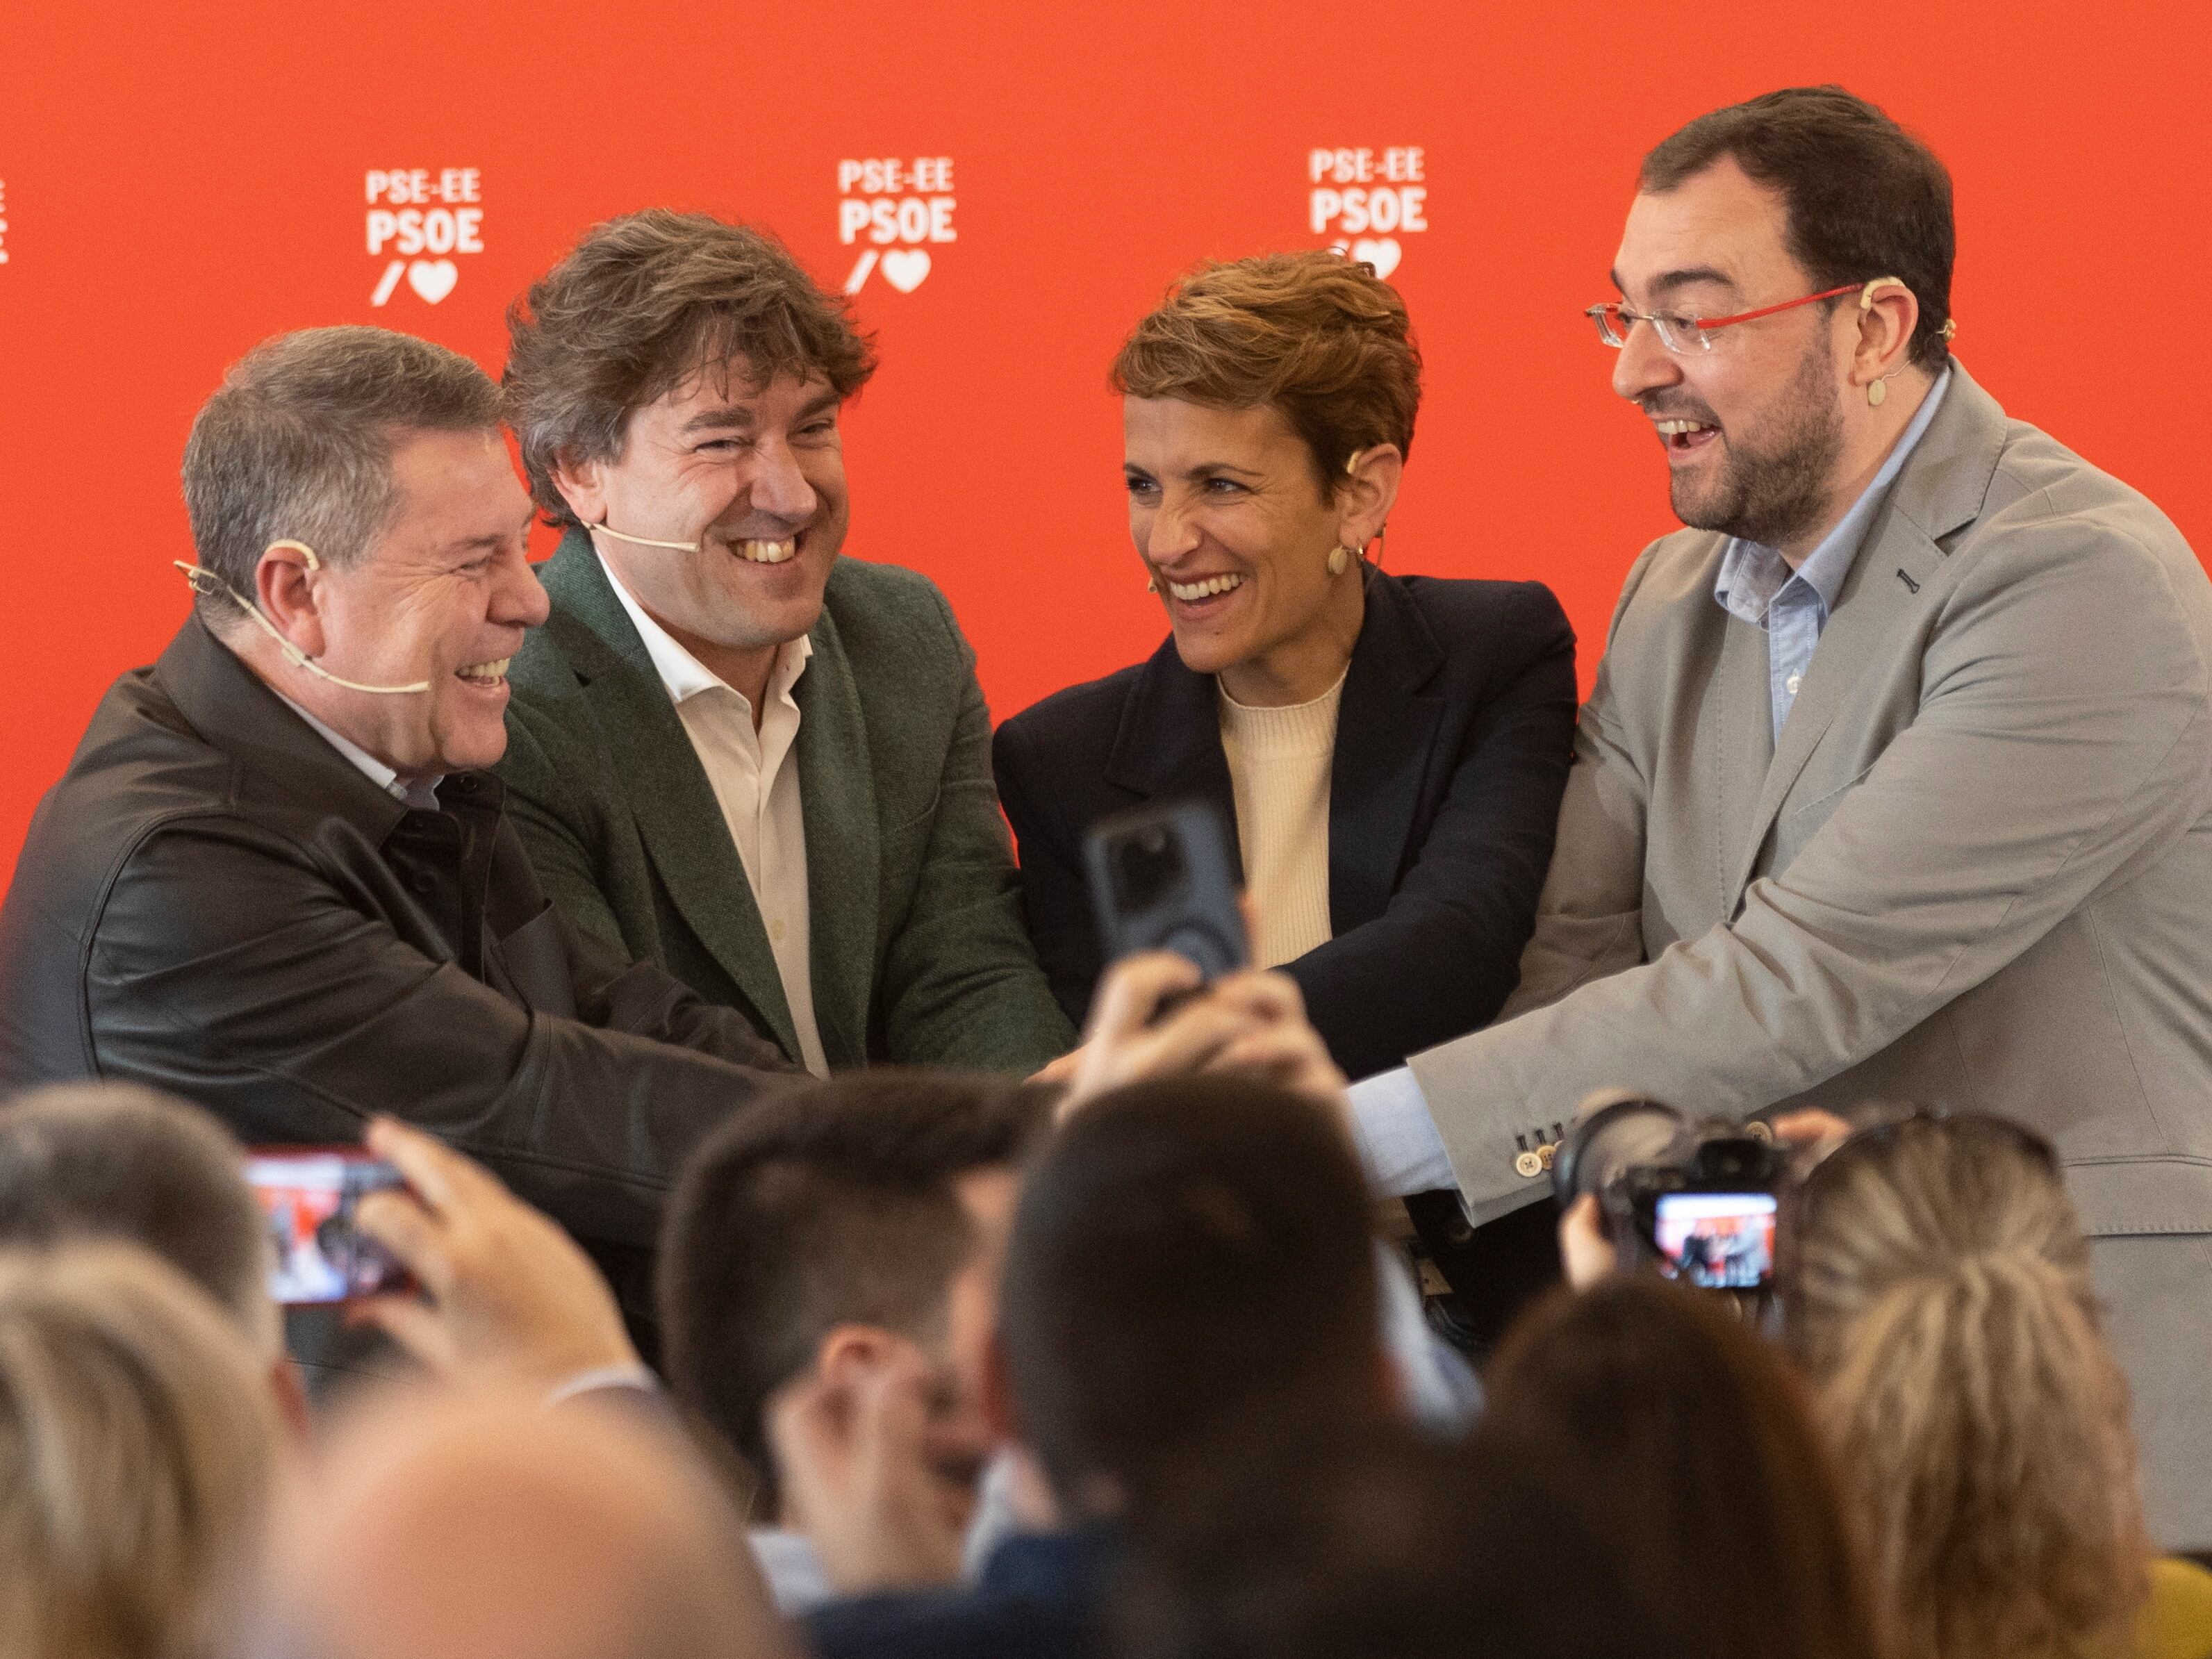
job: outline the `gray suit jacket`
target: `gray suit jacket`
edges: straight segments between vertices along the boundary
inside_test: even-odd
[[[1653,543],[1628,574],[1591,700],[1583,710],[1553,859],[1517,991],[1498,1024],[1412,1061],[1472,1209],[1484,1218],[1512,1209],[1549,1185],[1537,1158],[1592,1089],[1623,1085],[1688,1109],[1735,1115],[1887,1097],[2009,1115],[2055,1140],[2091,1233],[2212,1233],[2212,585],[2177,529],[2146,499],[2003,411],[1962,370],[1870,527],[1778,742],[1771,737],[1765,635],[1714,602],[1723,536],[1686,531]]]
[[[793,691],[803,714],[796,749],[803,801],[815,1013],[826,1057],[840,1069],[881,1060],[1027,1072],[1067,1048],[1073,1035],[1048,988],[1022,924],[1017,872],[990,773],[990,722],[969,650],[940,592],[916,572],[841,557],[830,575],[809,663]],[[554,609],[513,661],[508,750],[500,766],[510,815],[550,897],[576,926],[665,969],[710,1002],[738,1007],[795,1061],[796,1032],[761,914],[706,775],[641,641],[587,539],[574,531],[541,572]]]

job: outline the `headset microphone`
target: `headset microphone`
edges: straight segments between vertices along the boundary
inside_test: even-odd
[[[696,542],[673,542],[640,538],[613,530],[610,526],[603,522],[587,526],[587,530],[603,532],[622,541],[640,545],[694,552],[703,551],[702,543]]]
[[[254,603],[242,595],[216,574],[198,565],[173,560],[198,594],[209,597],[227,596],[242,608],[276,643],[287,660],[333,684],[356,691],[381,695],[423,694],[432,688],[428,680],[404,685],[370,685],[346,680],[328,672],[286,637]],[[288,539],[270,544],[271,548],[293,548],[305,556],[309,570],[319,569],[320,562],[313,549],[300,542]]]

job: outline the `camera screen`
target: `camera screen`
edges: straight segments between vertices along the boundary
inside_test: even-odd
[[[1673,1192],[1658,1196],[1653,1238],[1667,1274],[1709,1289],[1754,1289],[1767,1284],[1772,1271],[1777,1211],[1776,1197],[1767,1193]]]
[[[380,1247],[355,1229],[354,1216],[361,1197],[370,1192],[399,1187],[404,1180],[392,1165],[361,1154],[319,1152],[257,1153],[247,1161],[247,1177],[259,1200],[274,1251],[270,1282],[270,1295],[280,1304],[328,1304],[404,1286],[406,1273]]]

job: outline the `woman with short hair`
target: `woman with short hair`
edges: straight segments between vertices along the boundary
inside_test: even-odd
[[[1384,574],[1372,557],[1399,497],[1419,400],[1421,365],[1402,300],[1368,267],[1319,250],[1206,266],[1176,286],[1121,349],[1110,377],[1121,398],[1132,538],[1172,635],[1146,662],[1049,697],[1000,727],[994,755],[1001,800],[1018,840],[1026,921],[1057,999],[1079,1024],[1105,963],[1086,890],[1081,839],[1097,818],[1142,803],[1194,798],[1212,803],[1231,828],[1255,918],[1255,962],[1287,970],[1338,1064],[1355,1079],[1489,1022],[1513,987],[1549,860],[1577,711],[1572,632],[1543,585]],[[1462,1285],[1539,1283],[1552,1273],[1549,1206],[1499,1224],[1519,1244]],[[1510,1297],[1477,1321],[1495,1332]],[[1450,1198],[1437,1214],[1465,1236]]]
[[[209,1297],[153,1255],[130,1245],[108,1243],[0,1254],[0,1651],[13,1659],[215,1659],[235,1643],[241,1559],[257,1537],[283,1443],[272,1395],[251,1346]]]

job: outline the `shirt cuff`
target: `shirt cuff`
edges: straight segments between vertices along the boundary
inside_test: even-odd
[[[548,1391],[544,1403],[549,1407],[559,1405],[584,1394],[614,1389],[625,1389],[649,1394],[659,1393],[660,1384],[653,1372],[641,1364],[625,1364],[595,1368],[574,1374]]]
[[[1424,1093],[1410,1069],[1400,1066],[1351,1085],[1349,1093],[1354,1135],[1371,1188],[1382,1196],[1402,1196],[1420,1192],[1455,1189],[1456,1182],[1446,1149],[1434,1122]]]

